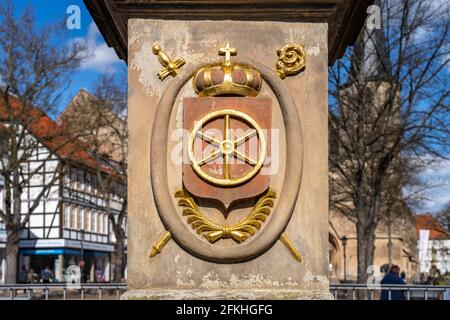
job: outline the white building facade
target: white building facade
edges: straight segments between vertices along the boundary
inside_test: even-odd
[[[5,230],[3,220],[2,222],[0,218],[0,284],[4,283],[5,281],[5,273],[6,269],[5,252],[6,232]],[[4,209],[2,207],[4,202],[3,197],[3,193],[4,192],[0,191],[0,209]],[[3,188],[3,179],[0,175],[0,190],[4,189]]]
[[[95,282],[110,282],[112,269],[111,262],[111,255],[114,251],[114,241],[103,198],[98,188],[97,171],[91,166],[85,165],[81,159],[69,159],[60,156],[57,152],[53,152],[41,143],[37,143],[36,151],[27,160],[23,167],[24,174],[33,173],[25,187],[21,197],[22,215],[26,216],[30,207],[40,192],[46,187],[47,192],[33,211],[22,234],[19,246],[18,281],[23,283],[25,271],[27,275],[25,282],[31,279],[36,282],[42,281],[42,272],[46,267],[51,270],[54,282],[65,282],[66,271],[70,266],[81,267],[82,273],[82,281]],[[6,233],[4,225],[0,218],[0,283],[4,283],[5,267],[5,253]],[[118,185],[115,193],[111,195],[111,206],[113,214],[118,213],[121,208],[123,199],[119,197],[122,186]],[[0,206],[4,206],[4,182],[0,177]],[[30,134],[30,139],[37,139]]]
[[[421,275],[435,277],[450,274],[450,232],[430,214],[425,214],[416,216],[416,226],[418,242],[419,271]]]
[[[421,230],[420,235],[418,248],[419,252],[420,273],[430,274],[430,270],[434,267],[439,271],[440,275],[450,274],[450,239],[429,239],[429,230]]]

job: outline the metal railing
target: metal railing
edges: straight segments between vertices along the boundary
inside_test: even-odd
[[[450,299],[450,285],[413,285],[415,284],[407,285],[386,285],[376,284],[372,285],[360,284],[330,284],[330,291],[336,300],[356,300],[360,299],[379,300],[383,291],[385,292],[385,297],[388,300],[395,300],[399,295],[395,293],[402,292],[405,300],[446,300]]]
[[[0,300],[116,300],[120,299],[121,294],[127,290],[127,284],[91,283],[77,284],[73,285],[69,284],[59,283],[57,284],[26,284],[0,285]],[[385,291],[389,300],[393,300],[393,292],[402,291],[406,300],[437,300],[450,299],[450,286],[414,285],[374,285],[370,286],[363,284],[330,284],[330,292],[336,300],[356,300],[360,299],[379,300],[382,291]]]
[[[70,284],[59,283],[57,284],[26,284],[0,285],[0,299],[7,300],[119,300],[122,293],[124,293],[127,289],[127,285],[125,284],[96,283]]]

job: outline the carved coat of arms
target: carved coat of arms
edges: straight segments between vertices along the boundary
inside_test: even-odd
[[[271,152],[272,116],[274,104],[279,106],[286,130],[286,139],[296,143],[286,149],[286,172],[301,172],[301,137],[295,135],[301,131],[295,104],[276,75],[254,62],[248,64],[233,61],[231,57],[237,54],[237,50],[228,46],[219,50],[219,54],[226,57],[222,61],[206,64],[198,64],[184,70],[166,91],[159,103],[152,139],[152,184],[159,213],[167,231],[153,247],[150,256],[157,255],[171,238],[191,253],[203,259],[222,263],[248,260],[265,251],[278,239],[286,245],[297,260],[301,262],[301,255],[283,231],[288,223],[293,211],[300,184],[300,176],[287,175],[283,181],[283,189],[292,191],[286,193],[285,201],[276,204],[276,193],[271,187],[271,167],[273,160]],[[170,112],[180,91],[188,81],[192,81],[192,86],[198,97],[184,97],[183,102],[183,129],[188,133],[183,139],[182,187],[170,198],[164,182],[167,177],[167,168],[165,160],[159,156],[167,151],[167,137],[163,128],[170,120]],[[167,67],[159,75],[161,79],[167,74],[177,75],[179,71],[169,58],[156,49],[160,60]],[[200,204],[204,199],[225,215],[221,223],[215,221]],[[278,104],[273,103],[271,98],[257,97],[265,81],[276,95]],[[239,208],[249,211],[239,220],[227,218],[243,202],[247,203]],[[232,239],[236,245],[215,246],[220,239]],[[259,233],[262,235],[245,247],[239,245]],[[185,233],[188,224],[198,236]],[[171,210],[174,196],[178,205],[177,210]],[[272,213],[277,207],[280,212]]]
[[[248,66],[233,63],[230,56],[237,52],[227,46],[218,52],[226,56],[224,62],[207,66],[198,70],[193,79],[193,86],[199,98],[184,98],[183,124],[189,135],[184,141],[183,184],[185,192],[195,197],[209,199],[219,203],[226,212],[232,205],[240,201],[257,197],[268,191],[270,184],[270,133],[272,116],[270,98],[257,98],[262,82],[259,72]],[[266,210],[259,211],[256,216],[239,225],[216,228],[199,212],[187,215],[191,222],[210,242],[229,237],[240,243],[258,229],[270,212],[271,201],[266,201]],[[272,199],[276,194],[270,193]],[[195,211],[195,206],[189,209]]]

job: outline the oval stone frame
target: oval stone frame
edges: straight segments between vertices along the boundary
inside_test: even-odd
[[[294,211],[299,193],[302,173],[303,151],[303,139],[300,121],[294,100],[279,77],[266,66],[249,59],[245,62],[234,61],[241,64],[250,65],[260,72],[263,78],[274,93],[279,103],[286,132],[286,166],[284,174],[282,189],[277,191],[279,200],[265,227],[245,242],[236,246],[226,247],[219,247],[202,240],[189,230],[183,221],[179,209],[174,205],[173,196],[169,189],[168,182],[167,160],[168,132],[172,110],[179,93],[184,86],[193,76],[195,71],[206,65],[204,62],[188,66],[184,68],[165,91],[158,104],[153,124],[150,158],[150,175],[155,204],[162,222],[166,229],[170,231],[175,242],[190,254],[206,261],[218,263],[233,263],[249,261],[259,256],[271,248],[280,237],[286,228]]]

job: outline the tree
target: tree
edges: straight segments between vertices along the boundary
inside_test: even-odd
[[[356,220],[357,237],[358,283],[366,283],[368,276],[367,271],[374,258],[375,229],[383,217],[394,214],[392,204],[403,200],[402,190],[410,182],[411,168],[418,164],[424,165],[437,158],[449,157],[450,118],[448,114],[450,89],[448,85],[450,50],[450,40],[449,33],[450,21],[446,3],[442,2],[441,8],[435,8],[435,2],[416,0],[387,0],[374,2],[382,8],[382,29],[364,28],[353,50],[349,50],[344,58],[330,68],[329,126],[330,130],[330,167],[331,209],[340,211]]]
[[[68,83],[67,79],[76,69],[82,58],[80,54],[84,49],[78,44],[61,48],[55,45],[63,27],[56,25],[36,29],[34,14],[30,8],[26,8],[20,17],[14,16],[13,1],[8,1],[0,6],[0,96],[1,136],[0,173],[5,181],[4,185],[5,199],[4,210],[0,210],[0,217],[4,222],[7,236],[6,241],[6,283],[15,283],[17,276],[18,245],[22,232],[34,211],[58,178],[57,171],[46,179],[41,190],[30,199],[27,210],[23,210],[22,199],[27,198],[24,192],[33,179],[42,177],[42,170],[46,159],[36,167],[28,170],[26,165],[42,145],[51,145],[53,153],[69,143],[65,135],[46,115],[55,113],[58,99]],[[39,139],[32,139],[33,133],[39,133]],[[49,159],[54,155],[49,153]]]
[[[436,217],[439,222],[446,228],[449,233],[450,233],[450,202],[448,202],[441,211],[438,212]]]
[[[113,263],[115,267],[113,281],[119,283],[123,278],[123,264],[125,259],[126,239],[127,193],[127,150],[128,134],[126,122],[127,114],[127,87],[123,85],[127,80],[115,81],[114,75],[106,74],[100,78],[93,95],[85,91],[81,92],[59,119],[68,131],[81,135],[84,142],[81,146],[95,158],[95,173],[97,178],[99,193],[105,205],[106,211],[115,240],[115,251]],[[112,197],[116,197],[116,201],[113,201]]]

